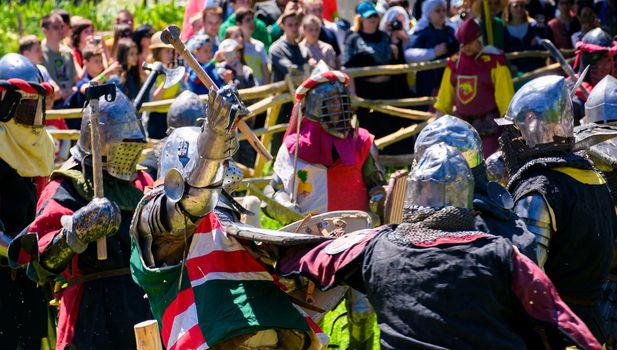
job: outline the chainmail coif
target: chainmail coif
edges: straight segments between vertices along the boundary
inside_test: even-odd
[[[420,243],[430,242],[443,237],[459,237],[471,235],[484,234],[479,232],[475,229],[475,214],[473,210],[469,209],[450,206],[438,209],[427,207],[422,207],[410,209],[405,209],[403,221],[394,231],[388,234],[388,239],[396,244],[405,245]]]

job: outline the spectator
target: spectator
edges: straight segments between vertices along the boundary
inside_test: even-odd
[[[347,33],[346,31],[340,30],[335,23],[327,21],[323,17],[323,0],[306,0],[304,3],[304,15],[313,15],[320,19],[322,23],[319,36],[319,40],[332,46],[335,52],[338,61],[340,62],[341,54],[341,48],[344,42],[344,37]]]
[[[283,34],[281,27],[280,18],[279,20],[268,28],[272,39],[274,41],[278,40]],[[303,9],[299,3],[292,1],[288,1],[284,12],[295,12],[299,14],[300,18],[304,16]]]
[[[126,38],[131,39],[132,35],[132,31],[128,24],[116,24],[114,28],[114,36],[112,39],[112,44],[110,49],[111,57],[117,57],[117,49],[119,41]]]
[[[257,18],[254,18],[255,24],[255,28],[253,33],[252,38],[260,41],[264,44],[266,52],[268,52],[272,41],[270,34],[265,23],[261,20]],[[228,27],[236,25],[237,21],[236,22],[235,12],[241,8],[251,8],[250,4],[250,0],[230,0],[230,6],[234,9],[234,14],[227,18],[224,23],[220,27],[218,34],[223,37],[225,32]]]
[[[348,67],[366,67],[389,64],[398,60],[398,52],[395,52],[397,46],[391,45],[390,38],[385,32],[379,30],[379,16],[372,2],[362,1],[356,8],[356,14],[352,31],[348,36],[345,43],[343,66]],[[399,85],[393,82],[393,77],[389,75],[355,78],[354,85],[357,96],[369,99],[395,99],[409,96],[407,84]],[[360,108],[357,113],[361,126],[367,129],[378,138],[384,136],[410,124],[399,118],[390,117],[377,113],[371,113],[368,109]],[[384,150],[386,154],[397,154],[406,153],[413,146],[402,143],[397,143],[388,147]]]
[[[285,10],[287,4],[290,0],[268,0],[266,1],[257,3],[255,7],[256,9],[256,17],[262,21],[268,26],[275,24]]]
[[[256,39],[252,38],[253,33],[255,29],[255,25],[254,10],[247,8],[242,8],[235,12],[236,19],[236,23],[242,32],[244,39],[243,48],[244,46],[244,58],[248,65],[253,71],[255,79],[257,85],[261,85],[268,84],[270,80],[270,71],[268,67],[268,60],[264,44]]]
[[[294,12],[285,12],[281,17],[281,28],[283,29],[284,35],[273,44],[270,53],[270,58],[272,66],[272,82],[282,81],[292,68],[302,70],[305,64],[309,63],[309,56],[307,50],[298,45],[300,22],[300,17],[298,13]]]
[[[151,55],[149,62],[159,61],[164,65],[168,67],[173,67],[175,56],[175,52],[172,45],[163,43],[161,36],[162,32],[158,31],[152,36],[150,44]],[[149,138],[160,139],[165,138],[167,129],[166,113],[156,112],[150,112],[147,119],[146,127]],[[166,89],[164,85],[165,76],[159,76],[156,83],[156,87],[152,93],[152,100],[155,101],[174,98],[183,90],[182,86],[178,83]]]
[[[115,77],[121,72],[121,65],[117,62],[113,62],[106,70],[103,64],[103,51],[99,46],[89,45],[82,49],[84,64],[84,76],[76,85],[76,90],[72,96],[66,101],[65,108],[82,108],[86,101],[86,89],[90,84],[93,81],[103,84]],[[68,128],[79,130],[81,127],[81,118],[77,119],[67,119],[66,121]]]
[[[194,15],[189,19],[189,23],[191,27],[192,33],[197,33],[203,30],[203,18],[201,13],[198,13]]]
[[[190,52],[192,52],[196,59],[200,64],[208,75],[212,78],[216,85],[220,87],[224,84],[218,77],[215,70],[215,64],[213,60],[214,52],[214,46],[210,38],[205,35],[195,35],[188,41],[187,46]],[[188,71],[188,86],[189,90],[199,95],[206,94],[208,93],[208,89],[201,81],[195,72],[189,66]]]
[[[334,69],[339,69],[340,65],[337,59],[336,54],[332,46],[320,40],[319,41],[320,32],[322,25],[321,20],[317,17],[313,15],[305,15],[302,21],[302,27],[304,39],[300,42],[300,46],[305,47],[311,57],[318,63],[321,59],[330,67]]]
[[[571,0],[559,0],[558,5],[559,15],[548,22],[548,27],[550,28],[552,35],[552,40],[556,47],[560,49],[571,49],[573,48],[571,39],[572,35],[580,30],[580,25],[578,19],[572,14],[571,7]]]
[[[122,72],[120,75],[120,87],[128,98],[132,101],[135,99],[141,87],[142,82],[141,73],[140,74],[141,68],[139,65],[139,58],[137,46],[130,38],[123,38],[118,41],[116,60],[122,67]]]
[[[405,61],[410,62],[447,58],[457,52],[458,48],[458,42],[455,37],[454,29],[446,24],[447,16],[445,0],[426,0],[422,6],[422,11],[423,15],[416,25],[409,41],[409,47],[405,52]],[[443,67],[432,70],[417,72],[416,77],[416,92],[417,96],[436,96],[438,92],[439,86],[444,71]]]
[[[63,31],[64,43],[67,47],[71,48],[72,46],[70,38],[71,30],[72,30],[71,25],[71,17],[68,11],[67,11],[63,9],[55,9],[50,13],[59,15],[62,19],[63,23]]]
[[[601,24],[602,29],[606,32],[612,37],[617,36],[617,0],[602,0],[595,3],[595,11]]]
[[[464,5],[464,0],[452,0],[450,4],[450,26],[454,29],[455,33],[460,27],[469,14],[468,9]]]
[[[56,82],[60,88],[62,98],[54,104],[55,107],[62,106],[64,102],[72,93],[73,86],[76,82],[76,75],[72,52],[66,46],[62,45],[64,25],[62,18],[58,15],[49,14],[44,16],[41,22],[41,27],[46,40],[42,43],[43,59],[43,65],[47,68],[52,80]]]
[[[146,62],[151,53],[150,50],[150,44],[151,38],[155,32],[151,25],[147,24],[139,26],[135,31],[132,36],[133,41],[136,43],[139,55],[139,66],[141,67],[142,63]],[[142,80],[144,79],[144,75],[142,73]]]
[[[125,33],[128,31],[128,37],[131,37],[134,30],[134,18],[132,13],[126,9],[122,9],[117,15],[115,19],[114,28],[114,37],[105,40],[105,45],[108,51],[111,55],[112,58],[116,56],[115,46],[117,45],[119,38],[117,35],[118,33],[125,34],[120,37],[127,37]]]
[[[210,8],[206,8],[202,11],[202,15],[203,29],[197,34],[203,34],[208,36],[211,42],[215,45],[214,49],[216,50],[220,42],[219,37],[219,30],[221,29],[222,15],[222,10],[218,7],[212,7]]]
[[[484,47],[481,40],[481,30],[474,18],[468,18],[456,34],[457,40],[461,44],[460,52],[452,56],[448,60],[439,91],[437,101],[434,106],[439,117],[446,114],[454,115],[472,124],[478,131],[482,139],[482,148],[484,157],[488,157],[499,148],[498,138],[501,132],[493,119],[505,115],[509,103],[514,93],[511,75],[506,63],[506,59],[503,52],[492,47]]]
[[[115,24],[118,25],[124,24],[129,26],[131,33],[134,29],[134,19],[133,15],[130,11],[126,9],[122,9],[117,13]]]
[[[83,68],[84,64],[82,56],[82,51],[86,45],[97,45],[101,43],[96,41],[101,39],[99,38],[94,39],[94,28],[91,21],[80,17],[73,17],[71,25],[72,29],[71,36],[71,46],[73,49],[73,53],[76,73],[80,80],[83,76],[85,71]]]
[[[505,47],[505,28],[501,16],[503,10],[507,3],[507,0],[488,0],[489,10],[492,20],[493,41],[492,45],[504,51]],[[479,23],[482,33],[482,41],[488,45],[490,45],[486,29],[486,25],[484,21],[483,0],[473,0],[471,7],[471,12],[475,18],[479,19]]]
[[[254,87],[255,83],[251,68],[245,64],[242,54],[242,45],[235,39],[230,38],[222,41],[219,47],[219,52],[224,61],[216,64],[216,71],[220,79],[224,81],[225,84],[232,83],[239,89]]]
[[[588,32],[593,29],[599,27],[599,23],[595,13],[593,9],[593,1],[582,1],[578,3],[577,16],[581,27],[579,31],[573,34],[571,38],[572,46],[574,48],[576,48],[578,42],[582,40],[583,36]]]
[[[529,17],[525,7],[525,0],[510,0],[504,12],[503,18],[506,25],[505,38],[506,52],[512,52],[532,50],[544,50],[540,43],[540,39],[537,34],[535,22]],[[533,70],[545,65],[544,60],[540,58],[526,58],[513,61],[510,66],[513,76]]]
[[[37,66],[43,78],[43,81],[48,82],[54,87],[54,94],[53,98],[48,98],[46,101],[48,110],[52,108],[54,100],[61,99],[60,88],[55,81],[53,81],[46,67],[42,65],[43,61],[43,54],[40,39],[34,35],[28,35],[19,40],[19,53],[27,58]]]

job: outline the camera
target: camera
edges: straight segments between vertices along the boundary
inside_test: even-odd
[[[403,25],[401,21],[397,19],[394,19],[394,20],[390,22],[391,30],[394,31],[402,30],[403,29]]]
[[[94,36],[93,39],[93,43],[97,45],[101,43],[102,41],[102,37],[100,36]]]

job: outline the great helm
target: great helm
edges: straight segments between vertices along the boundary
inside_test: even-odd
[[[461,119],[450,115],[445,115],[428,124],[419,134],[415,143],[414,150],[414,159],[417,164],[428,148],[441,142],[457,149],[467,161],[470,168],[474,168],[480,165],[483,161],[482,154],[482,145],[480,136],[473,126]]]
[[[116,88],[116,99],[109,103],[103,96],[99,100],[99,106],[100,110],[99,119],[101,143],[101,154],[103,158],[104,169],[112,176],[125,181],[133,181],[137,175],[136,165],[139,157],[146,144],[146,140],[142,125],[131,102],[120,90]],[[89,107],[82,121],[80,137],[77,143],[71,150],[71,155],[79,162],[88,162],[92,152],[90,133],[91,110]]]
[[[205,118],[206,108],[204,103],[200,100],[198,95],[190,91],[186,90],[173,100],[173,101],[167,114],[167,123],[169,128],[177,128],[187,126],[197,126],[197,120],[200,118]]]
[[[437,209],[449,206],[471,209],[472,204],[474,185],[473,175],[465,159],[458,150],[443,143],[439,143],[428,148],[409,175],[405,208],[429,207]]]
[[[190,175],[189,173],[194,167],[195,162],[199,159],[198,146],[198,139],[201,132],[201,127],[187,126],[173,129],[168,137],[165,139],[159,160],[158,172],[158,178],[164,178],[169,170],[173,168],[178,169],[184,178]],[[222,186],[224,190],[231,194],[236,191],[243,177],[242,170],[230,159],[227,164]]]
[[[296,100],[302,104],[302,111],[305,117],[311,120],[319,123],[326,132],[335,137],[342,139],[346,138],[352,129],[352,116],[350,96],[347,86],[349,82],[349,78],[345,73],[338,71],[325,71],[312,76],[303,82],[300,87],[296,90]]]
[[[585,123],[607,123],[617,121],[617,79],[610,75],[607,75],[595,86],[589,95],[585,104],[585,118],[583,119]]]
[[[44,126],[45,120],[45,98],[53,94],[53,89],[49,83],[43,82],[41,74],[37,67],[28,59],[20,54],[10,53],[3,56],[0,60],[0,121],[4,122],[14,118],[15,123],[36,127],[40,127]]]
[[[542,149],[560,146],[570,146],[574,145],[573,128],[574,121],[572,103],[565,80],[562,76],[548,75],[531,80],[518,90],[513,97],[504,118],[498,118],[494,121],[499,125],[514,125],[520,132],[527,146],[531,149]]]

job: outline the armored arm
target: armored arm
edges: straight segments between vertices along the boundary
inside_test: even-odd
[[[178,244],[184,244],[185,232],[192,232],[199,219],[207,215],[216,205],[225,173],[225,161],[231,157],[237,149],[237,141],[234,121],[248,114],[248,110],[244,106],[240,99],[236,88],[232,85],[228,85],[216,91],[210,91],[207,113],[197,140],[198,157],[189,161],[184,175],[176,171],[169,171],[165,177],[164,190],[152,193],[152,197],[138,213],[139,217],[138,228],[142,249],[152,247],[154,261],[148,261],[149,265],[163,261],[169,262],[170,255],[174,256],[172,260],[178,260],[175,252]],[[158,243],[172,241],[171,245]]]
[[[286,225],[294,221],[294,218],[289,217],[283,210],[279,210],[274,206],[272,202],[280,205],[295,212],[300,213],[301,211],[298,205],[292,202],[290,194],[286,191],[282,180],[275,172],[271,181],[264,189],[264,195],[269,198],[271,203],[264,208],[267,215]]]
[[[551,211],[550,207],[542,196],[536,193],[532,193],[518,200],[515,204],[514,210],[521,219],[525,222],[527,229],[535,235],[537,256],[536,261],[539,266],[543,267],[548,257],[549,246],[552,234],[552,228]]]
[[[369,202],[371,211],[379,216],[383,221],[384,209],[384,204],[386,193],[384,186],[386,185],[385,174],[385,169],[379,161],[378,158],[378,149],[374,143],[371,147],[370,153],[362,167],[362,172],[365,183],[369,192]]]
[[[117,205],[106,198],[95,198],[87,205],[78,210],[73,215],[65,215],[60,219],[63,228],[59,233],[55,235],[51,243],[44,248],[40,256],[39,263],[44,269],[53,273],[60,273],[69,263],[74,255],[82,253],[85,251],[89,243],[93,242],[102,237],[113,235],[119,230],[121,222],[121,217],[120,210]]]

